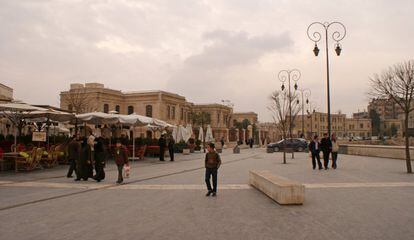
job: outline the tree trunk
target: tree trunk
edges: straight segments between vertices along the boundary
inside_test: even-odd
[[[405,127],[405,145],[406,157],[407,173],[412,173],[411,161],[410,156],[409,141],[408,128],[409,114],[407,111],[405,114],[405,119],[404,123]]]

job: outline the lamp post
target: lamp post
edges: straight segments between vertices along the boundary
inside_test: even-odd
[[[329,29],[334,27],[334,31],[332,33],[332,40],[336,41],[335,45],[335,51],[338,57],[340,56],[342,49],[340,42],[346,35],[346,28],[342,23],[338,22],[323,22],[325,23],[317,22],[313,22],[308,26],[307,31],[308,38],[313,41],[314,41],[315,45],[313,51],[315,56],[318,56],[320,50],[316,44],[322,39],[322,34],[324,34],[325,38],[326,63],[327,75],[327,99],[328,121],[328,136],[331,136],[331,119],[330,98],[330,90],[329,67],[329,60],[328,43]],[[313,30],[312,29],[320,26],[322,31],[318,31],[317,29]]]
[[[301,132],[303,136],[305,136],[304,127],[304,105],[305,101],[304,100],[304,95],[306,98],[306,104],[310,103],[309,102],[309,98],[311,94],[311,90],[307,88],[305,89],[299,89],[300,93],[301,91],[302,107],[302,132]],[[299,99],[297,99],[297,104],[299,104]]]
[[[309,109],[307,111],[308,117],[310,118],[311,122],[310,124],[311,126],[310,138],[312,139],[313,135],[312,137],[313,133],[313,113],[315,113],[315,107],[313,106],[314,104],[314,102],[310,102],[309,105]]]
[[[283,92],[285,89],[285,83],[287,80],[288,87],[288,91],[289,111],[289,140],[292,141],[292,99],[291,84],[291,80],[293,80],[295,84],[294,85],[294,90],[298,89],[297,81],[299,80],[301,76],[301,72],[300,71],[296,69],[291,69],[293,70],[282,70],[278,73],[278,77],[282,84],[281,88]],[[283,163],[286,164],[286,148],[284,148],[283,155]],[[292,160],[294,157],[294,153],[292,150]]]
[[[293,80],[295,84],[294,85],[294,89],[297,90],[298,88],[297,82],[300,78],[301,77],[301,73],[300,71],[296,69],[291,69],[293,70],[282,70],[278,73],[278,77],[282,84],[281,88],[283,92],[285,89],[285,83],[287,79],[288,89],[289,109],[289,138],[292,139],[292,107],[291,105],[292,101],[291,84],[291,80]]]

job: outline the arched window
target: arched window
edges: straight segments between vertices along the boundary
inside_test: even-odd
[[[128,115],[135,113],[134,112],[134,107],[132,106],[128,106],[127,113],[128,111]]]
[[[152,117],[153,116],[152,111],[152,105],[146,105],[145,110],[146,108],[146,116],[148,117]]]
[[[108,104],[104,104],[103,108],[103,112],[106,113],[110,112],[109,111],[109,105]]]
[[[172,119],[175,119],[175,106],[172,106],[171,108],[172,114],[171,112]]]
[[[118,105],[115,106],[115,111],[118,113],[120,113],[120,106]]]

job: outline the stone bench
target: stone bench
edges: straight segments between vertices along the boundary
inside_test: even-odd
[[[304,202],[305,186],[302,184],[282,177],[271,174],[269,171],[249,171],[249,184],[261,191],[281,205],[295,204],[296,205],[303,204]]]

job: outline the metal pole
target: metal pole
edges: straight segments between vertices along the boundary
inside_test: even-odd
[[[301,95],[302,93],[302,135],[305,136],[304,129],[304,100],[303,95],[304,91],[302,89]]]
[[[288,74],[288,89],[289,93],[288,91],[289,101],[289,136],[291,140],[292,138],[292,116],[291,101],[292,103],[291,98],[291,88],[290,84],[291,86],[290,75],[290,71]]]
[[[326,53],[326,57],[327,75],[327,102],[328,120],[328,137],[332,136],[331,135],[331,118],[330,99],[330,89],[329,70],[329,61],[328,42],[328,27],[325,27],[325,39]]]
[[[15,125],[15,132],[14,136],[15,134],[14,139],[14,147],[15,145],[14,150],[15,154],[17,151],[17,128]]]
[[[312,117],[313,119],[312,112],[310,116],[311,118],[311,132],[310,137],[312,140],[313,136],[313,121]]]
[[[318,57],[319,49],[317,46],[317,42],[321,40],[323,33],[320,32],[314,29],[314,30],[310,29],[313,27],[319,26],[323,28],[325,36],[326,65],[327,79],[327,94],[328,128],[328,133],[330,137],[332,125],[331,127],[331,117],[330,94],[330,79],[329,64],[328,41],[328,28],[335,25],[337,28],[332,34],[332,38],[336,43],[336,47],[335,52],[339,57],[341,50],[339,42],[346,36],[346,27],[342,23],[338,22],[324,22],[326,23],[318,22],[312,22],[308,27],[307,32],[308,38],[314,42],[315,46],[313,51],[316,57],[317,55]]]

